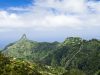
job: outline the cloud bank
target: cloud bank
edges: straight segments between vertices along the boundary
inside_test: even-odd
[[[35,0],[32,5],[25,7],[11,7],[4,10],[0,10],[0,33],[10,31],[12,31],[21,30],[18,32],[22,31],[22,32],[26,31],[30,30],[28,31],[40,32],[46,31],[50,33],[51,31],[55,33],[52,35],[58,35],[58,33],[64,34],[63,33],[69,32],[69,34],[74,34],[75,31],[77,35],[79,34],[85,36],[86,33],[88,37],[89,33],[91,35],[98,34],[100,32],[98,28],[100,27],[100,1],[84,0]],[[46,36],[48,34],[47,32]],[[97,36],[99,35],[94,35]],[[60,37],[60,34],[59,35]]]

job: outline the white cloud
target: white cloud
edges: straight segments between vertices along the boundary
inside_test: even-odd
[[[87,3],[89,4],[88,5],[91,9],[93,11],[96,13],[99,13],[100,15],[100,1],[97,2],[91,1]]]
[[[8,28],[12,27],[10,28],[15,27],[19,27],[23,26],[22,27],[25,25],[22,26],[22,22],[20,20],[20,16],[18,16],[18,15],[13,13],[11,14],[5,11],[0,11],[0,28],[7,28],[8,26]]]
[[[63,29],[84,29],[89,28],[100,27],[100,21],[99,23],[100,17],[100,13],[99,11],[100,3],[94,2],[90,1],[92,2],[88,2],[85,0],[61,0],[63,1],[55,0],[36,0],[36,1],[33,6],[29,6],[25,8],[26,7],[22,8],[24,7],[21,8],[15,7],[8,8],[7,12],[6,10],[0,11],[0,29],[4,28],[8,29],[6,28],[10,29],[14,28],[19,29],[19,28],[21,29],[28,28],[39,30],[45,30],[49,31],[50,30],[61,29],[65,28]],[[16,12],[28,11],[28,12],[17,14],[19,13],[11,13],[8,11],[18,11]],[[89,13],[93,11],[92,10],[96,10],[94,11],[99,13],[98,14],[94,13]],[[90,7],[91,9],[87,8]]]
[[[49,8],[53,8],[57,10],[62,13],[67,12],[65,13],[70,12],[79,13],[83,13],[86,9],[85,0],[61,0],[63,1],[55,0],[37,0],[36,3],[35,3],[37,7],[41,7],[45,9]]]
[[[15,7],[11,7],[6,10],[11,11],[9,10],[13,11],[11,10],[16,11],[29,11],[29,8],[23,8]]]

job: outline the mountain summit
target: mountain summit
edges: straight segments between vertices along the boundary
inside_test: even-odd
[[[6,46],[4,53],[5,54],[8,56],[18,58],[25,58],[30,55],[31,55],[33,47],[36,45],[36,42],[34,42],[30,40],[27,39],[26,34],[23,34],[21,38],[19,38],[21,39],[17,41],[8,45],[9,46]]]
[[[23,34],[20,40],[27,40],[27,38],[26,34]]]
[[[25,33],[24,35],[23,33],[22,38],[22,39],[26,39],[27,38]]]
[[[50,52],[56,48],[56,46],[60,43],[54,43],[56,42],[51,43],[45,42],[38,42],[30,40],[27,38],[26,34],[23,34],[21,38],[19,38],[21,39],[17,41],[8,45],[5,47],[3,52],[6,56],[18,58],[30,60],[31,58],[31,60],[36,59],[36,60],[39,59],[37,60],[41,59],[41,60],[48,55],[46,54],[50,54],[48,53]]]

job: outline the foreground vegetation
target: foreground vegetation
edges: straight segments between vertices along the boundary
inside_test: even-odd
[[[0,75],[42,75],[35,69],[34,65],[31,65],[30,63],[18,60],[17,61],[14,57],[13,59],[11,58],[6,57],[2,54],[0,52]]]
[[[54,68],[50,66],[44,65],[37,63],[32,63],[28,61],[21,60],[14,58],[5,57],[4,55],[0,53],[0,75],[61,75],[66,72],[68,72],[66,70],[61,67],[58,67]]]

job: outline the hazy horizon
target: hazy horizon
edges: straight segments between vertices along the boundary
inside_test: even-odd
[[[97,39],[100,40],[99,36],[98,38],[93,37],[89,38],[78,36],[67,36],[63,38],[64,37],[60,38],[62,37],[58,37],[58,39],[52,38],[54,37],[50,38],[52,37],[49,38],[45,36],[45,37],[40,39],[38,36],[38,38],[31,35],[27,35],[26,33],[27,38],[30,40],[40,42],[56,42],[54,41],[63,42],[66,38],[71,37],[79,37],[85,40]],[[0,48],[4,48],[5,46],[9,44],[17,41],[21,38],[23,34],[19,35],[16,37],[17,36],[13,37],[14,38],[9,40],[8,38],[6,39],[5,37],[5,40],[1,40],[0,47]]]

